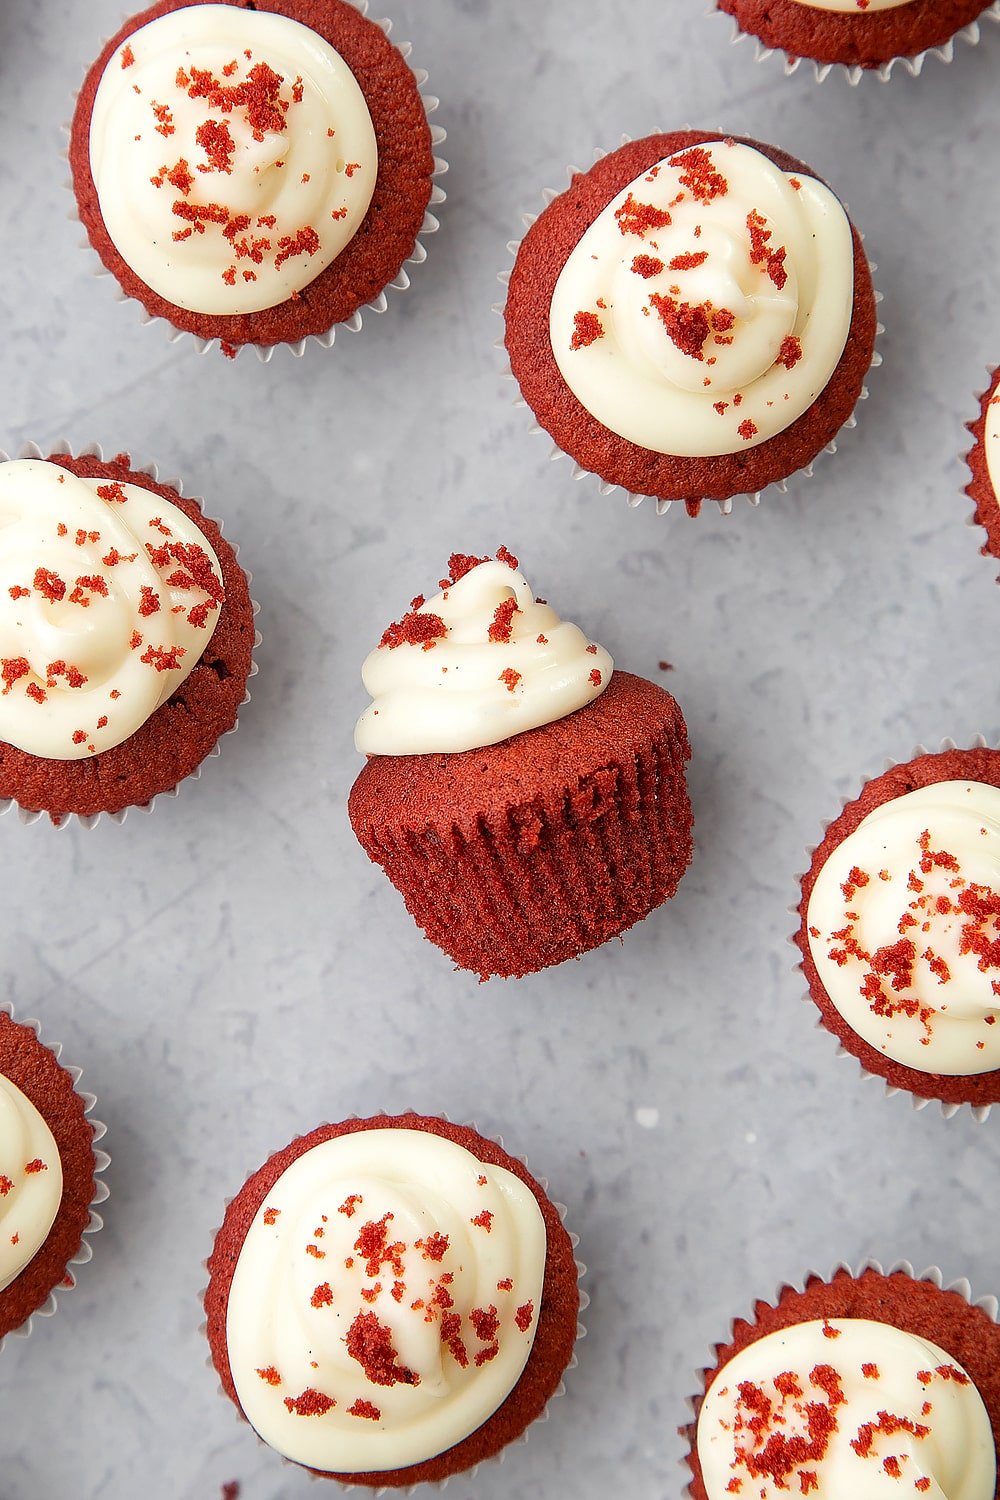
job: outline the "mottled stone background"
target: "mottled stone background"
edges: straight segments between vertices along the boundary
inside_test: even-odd
[[[839,1259],[904,1256],[1000,1292],[995,1203],[1000,1128],[888,1101],[814,1027],[786,939],[804,848],[864,775],[926,743],[1000,733],[995,654],[1000,594],[967,520],[962,457],[987,362],[1000,359],[996,99],[1000,27],[946,66],[857,88],[759,64],[701,0],[630,0],[628,6],[555,0],[395,0],[396,27],[443,101],[449,200],[411,292],[328,352],[230,364],[144,326],[77,244],[59,128],[87,64],[120,18],[121,0],[2,0],[0,7],[0,446],[66,437],[152,457],[225,520],[261,600],[260,672],[239,733],[178,800],[91,833],[3,820],[2,990],[83,1068],[109,1127],[111,1201],[95,1258],[51,1322],[0,1354],[0,1492],[5,1500],[217,1500],[223,1481],[240,1480],[245,1500],[306,1496],[310,1484],[258,1445],[217,1393],[198,1331],[204,1259],[226,1198],[271,1149],[324,1118],[414,1105],[501,1132],[567,1204],[589,1269],[588,1335],[564,1400],[507,1462],[451,1487],[456,1500],[677,1496],[684,1400],[710,1345],[754,1296]],[[527,431],[495,352],[497,272],[541,190],[621,137],[691,122],[777,142],[815,166],[846,198],[880,270],[886,362],[840,454],[785,496],[695,521],[603,498]],[[690,724],[698,849],[678,898],[624,941],[520,984],[479,986],[419,939],[397,896],[355,844],[346,817],[362,656],[412,595],[435,583],[450,550],[491,550],[502,541],[518,554],[537,589],[604,643],[623,667],[656,677],[661,659]]]

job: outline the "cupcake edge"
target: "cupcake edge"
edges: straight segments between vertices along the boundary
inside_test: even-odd
[[[870,396],[866,381],[872,369],[880,367],[884,361],[877,342],[886,330],[878,317],[878,308],[884,299],[871,280],[878,268],[864,250],[864,236],[850,218],[846,207],[840,199],[852,229],[856,258],[861,255],[868,269],[868,279],[874,306],[874,328],[871,358],[853,408],[830,441],[805,464],[782,477],[747,491],[734,492],[727,498],[670,499],[632,490],[624,483],[605,479],[598,471],[586,467],[557,443],[547,428],[542,425],[520,389],[507,348],[506,327],[506,301],[491,306],[504,324],[504,332],[493,342],[504,358],[503,377],[519,386],[511,405],[529,412],[529,433],[549,438],[549,461],[570,460],[573,480],[596,479],[599,494],[604,498],[620,490],[629,509],[636,509],[646,498],[653,502],[657,516],[666,514],[675,505],[683,505],[691,516],[697,515],[705,504],[715,505],[723,516],[732,514],[734,499],[744,499],[755,509],[767,491],[785,494],[792,479],[813,477],[815,463],[825,454],[836,454],[841,434],[857,426],[857,407]],[[764,144],[748,137],[729,136],[723,129],[711,134],[685,126],[682,130],[664,132],[657,129],[638,139],[623,133],[618,146],[610,151],[600,147],[594,148],[592,167],[621,149],[654,136],[667,139],[684,136],[684,143],[675,149],[682,150],[693,144],[729,139],[761,150]],[[524,212],[520,215],[527,233],[553,202],[570,190],[576,177],[586,177],[592,168],[567,166],[567,189],[542,188],[543,206],[539,213]],[[515,265],[496,274],[506,293],[513,275],[520,250],[526,236],[507,241],[506,248]],[[791,163],[805,175],[817,177],[813,170],[777,148],[767,146],[767,151]],[[846,347],[824,391],[829,388],[847,353]],[[601,426],[600,421],[581,407],[589,421]],[[778,441],[798,424],[794,424],[784,432],[769,441]],[[853,316],[847,343],[855,332]],[[797,421],[803,422],[812,408],[808,408]],[[555,378],[563,381],[557,368]],[[1000,0],[996,1],[1000,20]]]
[[[51,1055],[57,1065],[71,1080],[73,1093],[83,1102],[82,1118],[92,1127],[91,1150],[93,1161],[93,1193],[89,1203],[88,1220],[81,1233],[79,1247],[66,1262],[64,1274],[49,1290],[44,1298],[21,1323],[0,1335],[0,1353],[7,1338],[26,1339],[32,1334],[34,1318],[50,1318],[57,1312],[59,1295],[74,1289],[77,1283],[73,1268],[87,1264],[93,1257],[92,1239],[103,1227],[103,1216],[96,1210],[109,1198],[110,1190],[103,1176],[110,1164],[111,1158],[107,1151],[97,1146],[107,1133],[107,1125],[92,1116],[97,1104],[97,1096],[79,1088],[83,1075],[82,1068],[61,1063],[62,1043],[50,1046],[42,1040],[40,1023],[32,1018],[19,1019],[12,1002],[0,999],[0,1016],[6,1016],[14,1026],[26,1028],[33,1034],[39,1046]],[[12,1288],[31,1269],[31,1261],[11,1284]]]
[[[977,418],[966,424],[966,430],[973,436],[973,446],[963,457],[971,477],[963,492],[974,504],[973,514],[967,518],[967,524],[980,532],[985,531],[986,537],[980,548],[981,555],[1000,559],[1000,497],[994,489],[988,470],[985,440],[985,428],[987,415],[990,405],[1000,394],[1000,366],[987,370],[989,384],[978,396],[980,411]]]
[[[565,1393],[565,1375],[578,1365],[576,1347],[588,1332],[581,1319],[591,1300],[582,1283],[588,1267],[574,1256],[580,1237],[565,1227],[567,1206],[548,1197],[547,1178],[533,1176],[524,1159],[507,1153],[502,1136],[485,1137],[474,1123],[458,1124],[442,1113],[430,1116],[408,1109],[398,1116],[381,1111],[371,1116],[350,1115],[346,1120],[318,1126],[270,1154],[261,1167],[249,1173],[237,1195],[226,1200],[223,1222],[212,1234],[213,1248],[203,1265],[210,1279],[200,1297],[206,1316],[199,1329],[209,1341],[210,1351],[205,1363],[218,1375],[218,1394],[229,1399],[237,1423],[250,1427],[260,1446],[275,1454],[286,1467],[306,1472],[311,1479],[334,1480],[345,1489],[362,1490],[369,1495],[411,1494],[417,1484],[442,1491],[453,1477],[471,1478],[486,1464],[504,1462],[508,1449],[526,1444],[535,1424],[548,1421],[553,1402]],[[448,1465],[443,1461],[477,1445],[473,1441],[496,1422],[535,1366],[541,1328],[541,1314],[532,1350],[517,1383],[489,1418],[459,1443],[431,1459],[402,1469],[361,1474],[345,1474],[316,1470],[278,1453],[257,1433],[243,1413],[229,1369],[226,1330],[229,1292],[238,1257],[254,1214],[285,1170],[310,1148],[335,1137],[373,1128],[423,1129],[452,1140],[476,1155],[478,1144],[489,1148],[492,1154],[478,1159],[514,1172],[533,1192],[545,1221],[548,1242],[543,1295],[551,1276],[566,1280],[572,1264],[576,1293],[575,1332],[564,1363],[558,1353],[559,1376],[542,1379],[543,1404],[513,1434],[491,1450]],[[213,1272],[212,1264],[219,1238],[234,1215],[246,1216],[246,1227],[234,1226],[240,1242],[230,1265]],[[225,1362],[225,1372],[216,1361],[216,1340]],[[556,1227],[563,1241],[555,1248],[550,1240]],[[212,1295],[217,1276],[224,1284]],[[554,1314],[555,1332],[559,1331],[558,1314]]]
[[[248,683],[259,671],[253,652],[259,648],[262,638],[255,624],[250,661],[243,697],[237,707],[237,716],[232,726],[220,735],[213,746],[196,766],[174,786],[156,793],[145,803],[130,804],[116,811],[103,810],[89,815],[70,811],[53,815],[46,810],[26,808],[14,798],[0,798],[0,818],[15,808],[19,822],[28,826],[47,816],[52,827],[58,829],[74,823],[86,829],[94,828],[102,819],[122,825],[130,811],[150,813],[158,799],[177,797],[184,782],[199,779],[206,763],[221,754],[222,740],[239,729],[238,712],[252,699]],[[23,459],[47,460],[63,454],[74,459],[94,458],[98,463],[107,463],[100,443],[88,444],[75,453],[68,440],[58,439],[43,452],[35,442],[24,443],[13,456],[0,449],[0,463]],[[157,465],[151,462],[139,463],[130,455],[130,473],[147,475],[155,484],[175,490],[179,497],[183,497],[182,481],[174,478],[160,478]],[[238,564],[239,544],[226,542],[246,581],[248,596],[254,623],[261,609],[250,593],[253,574]],[[223,534],[223,523],[201,510],[201,514]]]
[[[881,1084],[886,1099],[905,1094],[917,1113],[937,1102],[943,1119],[951,1119],[966,1105],[977,1123],[986,1123],[995,1104],[1000,1104],[1000,1069],[977,1075],[955,1075],[925,1074],[885,1057],[863,1040],[840,1016],[828,997],[822,1005],[815,992],[826,993],[811,956],[807,930],[808,897],[827,855],[819,862],[817,857],[826,844],[831,829],[860,805],[867,789],[895,771],[907,771],[914,763],[952,754],[962,755],[983,750],[998,753],[981,734],[964,748],[948,737],[942,740],[939,750],[932,751],[919,744],[907,761],[887,760],[882,770],[864,778],[855,796],[840,797],[841,810],[823,825],[822,836],[815,846],[806,849],[807,868],[798,879],[800,898],[788,911],[798,924],[787,940],[799,953],[795,967],[807,981],[801,999],[818,1012],[814,1026],[833,1038],[836,1045],[835,1056],[856,1064],[862,1079]],[[873,799],[857,820],[894,797],[888,796],[877,801]],[[930,1080],[941,1086],[938,1092],[919,1092]],[[920,786],[954,778],[948,775],[919,781]],[[993,1087],[979,1086],[979,1081],[993,1079]],[[843,839],[838,838],[827,853],[832,853]],[[853,830],[847,827],[844,838]]]

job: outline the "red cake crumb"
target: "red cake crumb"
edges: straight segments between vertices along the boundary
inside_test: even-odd
[[[672,165],[683,168],[679,180],[692,194],[697,201],[706,204],[728,193],[728,182],[716,168],[710,150],[697,145],[675,157]]]
[[[650,279],[661,273],[664,268],[664,262],[656,257],[644,254],[636,256],[633,260],[631,268],[632,272],[644,279]],[[675,268],[672,263],[671,268]]]
[[[277,1369],[272,1365],[262,1368],[258,1368],[256,1372],[262,1381],[273,1387],[278,1387],[281,1383],[281,1377]]]
[[[515,1323],[520,1331],[525,1332],[530,1327],[534,1313],[534,1303],[530,1301],[519,1306],[515,1314]]]
[[[695,269],[704,263],[708,258],[708,252],[694,252],[676,256],[669,262],[669,269],[673,271],[685,271]]]
[[[781,365],[788,370],[792,370],[802,357],[802,346],[800,340],[793,336],[788,336],[783,341],[776,359],[776,363]]]
[[[284,1404],[290,1413],[304,1417],[323,1416],[336,1405],[335,1399],[309,1386],[297,1397],[284,1397]]]
[[[419,1385],[419,1376],[411,1370],[400,1365],[392,1340],[391,1330],[379,1321],[375,1312],[358,1313],[347,1333],[346,1346],[348,1354],[359,1363],[372,1384],[390,1387],[398,1383],[414,1386]]]
[[[614,213],[622,236],[634,235],[642,237],[651,230],[655,230],[669,226],[673,222],[669,211],[659,209],[654,205],[637,201],[630,191],[625,201]]]
[[[489,641],[501,643],[509,643],[511,639],[513,620],[514,614],[520,612],[515,599],[511,598],[498,605],[495,611],[494,618],[488,629]]]
[[[355,1417],[378,1421],[381,1417],[381,1410],[368,1400],[358,1397],[348,1410],[348,1414]]]
[[[762,267],[774,285],[779,290],[783,289],[787,281],[787,272],[784,265],[788,250],[784,247],[772,247],[769,243],[772,237],[772,231],[766,228],[767,220],[754,209],[747,214],[747,227],[751,238],[750,259],[752,264]]]
[[[414,611],[407,614],[398,622],[394,622],[385,630],[379,644],[381,648],[394,649],[403,644],[422,645],[425,650],[434,646],[437,640],[447,636],[448,630],[443,619],[437,614]]]
[[[575,351],[589,346],[602,337],[605,332],[597,314],[589,311],[581,310],[574,313],[574,331],[571,337],[570,346],[571,350]]]

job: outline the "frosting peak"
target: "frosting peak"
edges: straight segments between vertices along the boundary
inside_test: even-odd
[[[462,751],[498,743],[512,736],[560,719],[593,701],[607,685],[614,667],[611,657],[571,623],[563,622],[549,605],[534,598],[529,583],[517,569],[517,560],[501,548],[496,561],[455,555],[451,560],[452,578],[442,580],[441,592],[428,600],[419,595],[404,618],[387,629],[378,648],[368,655],[362,669],[364,684],[374,701],[357,722],[355,744],[365,754],[396,755]]]

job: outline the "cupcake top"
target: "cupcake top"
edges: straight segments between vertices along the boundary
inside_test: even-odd
[[[1000,1068],[1000,789],[983,781],[954,779],[918,787],[878,804],[828,854],[815,878],[804,915],[810,953],[820,979],[834,1007],[858,1036],[887,1058],[923,1073],[971,1076]]]
[[[0,1072],[0,1292],[4,1291],[26,1267],[44,1244],[54,1224],[62,1199],[63,1182],[62,1165],[57,1144],[48,1124],[31,1100],[8,1078]]]
[[[77,476],[53,461],[26,459],[0,465],[0,740],[39,757],[69,761],[94,756],[127,740],[186,679],[212,637],[224,597],[219,560],[203,533],[183,511],[158,494],[135,484]]]
[[[996,1455],[991,1422],[982,1396],[968,1372],[943,1349],[919,1334],[879,1321],[860,1318],[826,1318],[790,1324],[747,1344],[715,1374],[702,1404],[697,1425],[697,1453],[707,1500],[727,1500],[734,1494],[761,1500],[784,1500],[789,1493],[815,1496],[817,1500],[872,1500],[905,1494],[937,1496],[942,1500],[993,1500],[996,1483]]]
[[[606,688],[614,668],[611,656],[542,600],[535,599],[513,556],[502,547],[495,560],[454,553],[449,560],[449,577],[440,580],[440,592],[429,599],[417,595],[403,619],[390,625],[361,668],[364,684],[374,700],[357,721],[355,740],[357,750],[369,755],[405,755],[437,752],[454,753],[491,745],[562,718],[593,701]]]
[[[90,165],[105,228],[127,265],[145,284],[177,307],[212,315],[252,314],[292,299],[340,254],[359,228],[371,200],[379,166],[375,132],[365,99],[349,67],[330,43],[306,25],[282,15],[225,4],[199,4],[168,11],[131,33],[108,61],[97,89],[90,121]]]
[[[659,161],[620,190],[587,228],[562,267],[551,300],[549,331],[553,355],[562,377],[584,408],[614,434],[655,453],[712,458],[753,448],[787,429],[816,401],[841,359],[852,319],[855,277],[853,231],[838,198],[815,177],[783,170],[754,146],[728,139],[707,141]]]
[[[535,1196],[525,1182],[500,1166],[486,1164],[453,1139],[419,1130],[374,1128],[328,1138],[294,1158],[269,1189],[249,1226],[233,1273],[226,1316],[228,1357],[239,1404],[260,1436],[287,1457],[325,1473],[374,1473],[410,1467],[444,1452],[481,1427],[516,1386],[533,1347],[546,1263],[546,1227]]]

